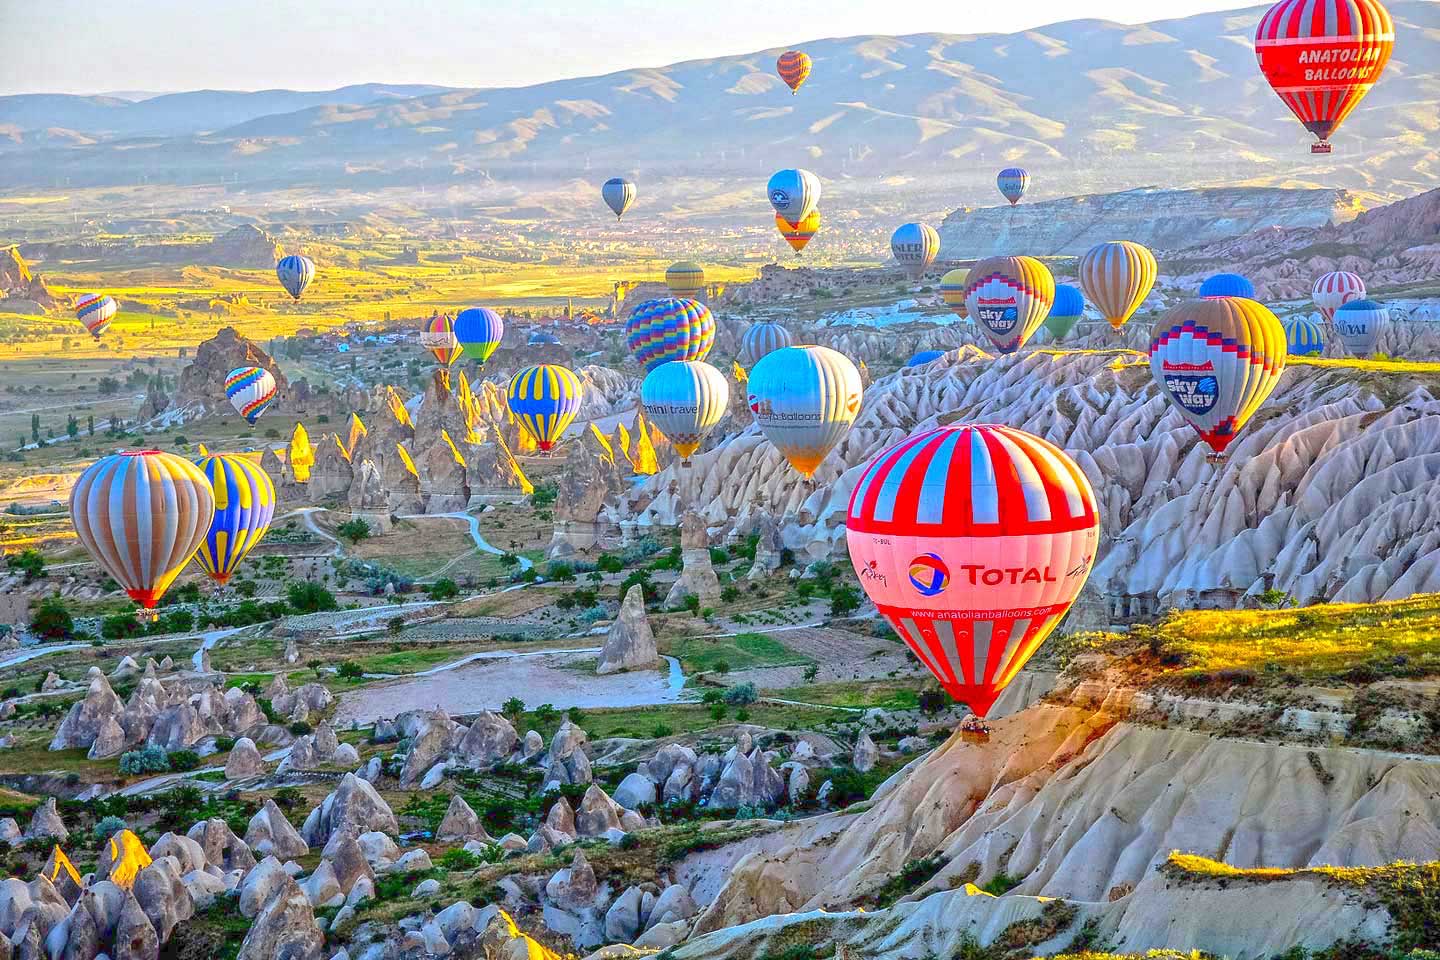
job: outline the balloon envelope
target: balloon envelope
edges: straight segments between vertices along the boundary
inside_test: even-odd
[[[748,378],[748,402],[756,421],[767,438],[803,476],[810,477],[831,449],[844,437],[858,414],[863,394],[859,371],[847,357],[829,348],[818,346],[792,346],[773,351],[756,363]]]
[[[1333,319],[1336,334],[1351,355],[1358,358],[1366,358],[1375,354],[1379,337],[1388,322],[1388,309],[1375,301],[1366,299],[1348,302],[1336,310]]]
[[[966,301],[969,314],[1000,353],[1011,353],[1023,346],[1041,325],[1049,311],[1055,296],[1053,276],[1043,262],[1031,257],[1001,257],[984,258],[971,269],[966,288]]]
[[[1084,305],[1084,296],[1078,288],[1070,284],[1056,284],[1054,294],[1054,301],[1043,324],[1056,341],[1063,339],[1074,327],[1083,315]]]
[[[647,415],[673,445],[682,458],[688,460],[725,415],[729,400],[729,386],[724,376],[712,366],[700,361],[673,361],[662,364],[649,373],[642,382],[640,394]]]
[[[1199,297],[1222,296],[1231,296],[1255,299],[1255,289],[1251,281],[1240,275],[1232,273],[1220,273],[1207,278],[1199,287],[1198,293]]]
[[[782,169],[771,176],[767,186],[768,197],[776,214],[793,224],[801,223],[817,208],[822,192],[820,179],[812,172],[802,169]]]
[[[690,261],[682,261],[672,264],[666,271],[665,279],[672,295],[677,298],[693,297],[701,291],[705,284],[705,275],[702,267]]]
[[[767,355],[782,348],[792,346],[793,338],[788,329],[774,321],[761,321],[751,325],[746,331],[741,340],[740,360],[745,367],[752,367]]]
[[[441,364],[449,366],[463,354],[463,350],[454,332],[454,323],[450,316],[443,313],[437,312],[421,324],[420,344],[432,353]]]
[[[626,344],[641,365],[648,372],[667,362],[675,360],[704,360],[714,344],[715,325],[712,313],[702,302],[688,298],[663,298],[641,302],[635,307],[625,322]]]
[[[1361,277],[1350,271],[1333,271],[1318,277],[1312,289],[1312,299],[1326,320],[1333,320],[1335,311],[1348,302],[1366,299],[1366,287]]]
[[[812,66],[811,58],[801,51],[791,50],[785,52],[777,59],[776,70],[778,75],[795,94],[803,84],[810,74]]]
[[[1284,328],[1286,335],[1287,351],[1289,356],[1298,356],[1321,355],[1324,347],[1324,333],[1319,324],[1305,317],[1294,317],[1284,322]]]
[[[203,544],[194,556],[209,578],[218,584],[225,584],[248,553],[267,532],[274,515],[276,495],[272,480],[258,464],[246,457],[235,455],[215,455],[198,460],[197,465],[210,483],[214,500],[214,511]]]
[[[1099,517],[1094,494],[1084,473],[1066,453],[1039,437],[1005,426],[955,424],[913,435],[874,457],[862,471],[851,498],[845,527],[849,555],[861,585],[884,618],[950,694],[982,716],[1064,616],[1088,577],[1098,546]]]
[[[918,279],[933,263],[940,249],[940,239],[938,233],[927,224],[915,222],[900,225],[891,236],[892,255],[912,279]]]
[[[481,307],[473,307],[459,312],[453,323],[453,333],[461,349],[463,356],[483,364],[491,357],[502,341],[504,332],[504,322],[500,315],[492,309]]]
[[[1117,331],[1123,326],[1148,296],[1157,276],[1158,268],[1155,258],[1149,249],[1133,241],[1108,241],[1095,245],[1082,257],[1079,267],[1080,285],[1085,296]]]
[[[602,198],[606,204],[620,220],[636,198],[636,187],[634,183],[622,178],[611,178],[602,185]]]
[[[1029,173],[1022,168],[1013,167],[1002,170],[997,176],[997,186],[1002,195],[1013,205],[1017,204],[1025,192],[1030,179]]]
[[[298,255],[288,255],[278,261],[275,268],[277,277],[282,286],[292,298],[298,301],[304,291],[315,277],[315,267],[313,261],[306,257]]]
[[[812,211],[800,223],[791,223],[777,213],[775,217],[776,226],[782,236],[794,251],[798,255],[808,244],[820,227],[821,223],[821,215],[818,209]]]
[[[910,367],[922,366],[945,356],[946,351],[936,350],[926,350],[915,353],[906,363],[905,366]]]
[[[583,399],[583,387],[577,375],[563,366],[548,364],[539,364],[522,369],[512,377],[507,390],[508,407],[520,425],[535,441],[542,451],[550,450],[575,418]]]
[[[226,396],[234,409],[252,425],[265,411],[275,398],[277,390],[276,380],[269,371],[257,366],[236,368],[228,374],[224,386]]]
[[[966,284],[970,270],[963,268],[956,268],[948,271],[941,277],[940,290],[943,302],[954,312],[962,318],[968,317],[968,311],[966,305]]]
[[[110,295],[91,293],[85,293],[76,300],[75,308],[77,317],[97,341],[107,329],[118,310],[118,303]]]

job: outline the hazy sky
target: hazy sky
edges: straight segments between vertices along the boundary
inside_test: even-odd
[[[0,93],[289,88],[325,89],[361,81],[420,82],[454,86],[516,85],[758,50],[817,38],[877,33],[954,32],[1009,32],[1064,20],[1095,18],[1140,22],[1248,5],[1242,0],[1031,0],[1025,3],[990,3],[977,0],[438,0],[121,0],[0,0]]]

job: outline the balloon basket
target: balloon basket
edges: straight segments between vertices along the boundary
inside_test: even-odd
[[[1333,153],[1333,147],[1328,141],[1322,141],[1311,144],[1310,151],[1312,155],[1327,155]]]
[[[971,730],[961,729],[961,738],[964,742],[978,744],[984,744],[989,742],[990,736],[988,730]]]
[[[1226,460],[1225,454],[1216,452],[1211,452],[1206,454],[1205,458],[1207,463],[1214,465],[1218,465],[1223,464]]]

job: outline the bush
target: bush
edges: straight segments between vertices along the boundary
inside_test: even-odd
[[[731,558],[729,554],[725,549],[717,547],[712,547],[709,551],[710,558],[712,565],[723,565],[729,562]]]
[[[606,573],[619,573],[624,567],[624,563],[619,557],[609,554],[601,554],[596,563],[597,570]]]
[[[364,674],[363,668],[356,661],[345,661],[338,666],[337,670],[337,674],[341,679],[350,680],[359,680],[363,678]]]
[[[147,746],[140,749],[123,753],[120,758],[119,771],[124,774],[167,773],[171,768],[168,756],[165,750],[157,746]]]
[[[293,736],[303,736],[312,733],[313,729],[309,723],[304,721],[296,721],[287,725],[287,729]]]
[[[337,528],[337,533],[342,537],[348,540],[353,544],[357,544],[361,541],[367,539],[371,536],[371,530],[367,521],[362,518],[354,518],[341,524]]]
[[[332,593],[317,583],[307,581],[291,584],[287,590],[287,601],[290,607],[300,613],[308,613],[334,611],[338,609],[338,605]]]
[[[837,586],[831,589],[830,598],[830,615],[836,617],[846,616],[859,608],[860,604],[859,593],[853,588],[846,586]]]
[[[428,592],[431,598],[438,601],[455,599],[459,594],[459,589],[455,581],[449,578],[441,578],[429,587]]]
[[[574,567],[570,563],[553,561],[547,566],[547,577],[551,580],[564,582],[569,581],[573,581],[575,577]]]
[[[102,636],[107,639],[127,639],[139,636],[144,633],[144,629],[138,621],[134,612],[105,617],[102,621],[101,626]]]
[[[439,857],[437,865],[448,871],[470,870],[479,866],[482,861],[478,856],[462,848],[451,848]]]
[[[23,574],[24,582],[28,584],[45,575],[45,564],[43,556],[36,550],[32,548],[7,557],[7,569]]]
[[[721,595],[721,601],[728,603],[732,603],[740,598],[740,590],[733,584],[727,584],[722,588]]]
[[[755,684],[751,682],[745,682],[728,688],[723,695],[724,702],[731,705],[743,706],[755,703],[759,699]]]
[[[189,750],[179,750],[168,753],[169,764],[172,770],[181,772],[193,770],[199,767],[201,759],[196,752]]]
[[[92,829],[92,834],[96,840],[102,841],[108,838],[118,831],[127,828],[126,820],[118,816],[110,815],[104,817],[97,822]]]
[[[31,621],[31,631],[44,639],[55,640],[64,639],[72,634],[74,629],[73,619],[63,598],[57,594],[44,598],[38,603]]]
[[[536,487],[530,497],[531,506],[538,508],[552,506],[558,498],[558,487],[554,484],[542,484]]]

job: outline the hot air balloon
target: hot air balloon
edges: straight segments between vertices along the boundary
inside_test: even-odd
[[[626,320],[625,333],[627,346],[647,372],[666,362],[677,360],[704,360],[714,344],[715,325],[712,313],[702,302],[687,298],[663,298],[643,302],[637,305]]]
[[[776,68],[777,73],[780,77],[792,91],[792,95],[797,94],[799,89],[810,75],[812,64],[810,57],[801,51],[791,50],[785,52],[777,59]]]
[[[945,356],[946,351],[936,350],[926,350],[915,353],[905,364],[906,367],[915,367],[924,365],[941,358]]]
[[[281,285],[294,300],[298,301],[315,276],[315,265],[309,258],[298,255],[288,255],[278,261],[275,268],[277,277]]]
[[[580,408],[583,397],[583,386],[574,372],[560,365],[541,364],[528,367],[516,373],[509,383],[507,394],[508,407],[522,428],[533,438],[540,450],[549,451],[573,421]]]
[[[1085,297],[1094,304],[1115,330],[1119,330],[1147,297],[1156,279],[1158,268],[1154,256],[1146,247],[1131,241],[1108,241],[1095,245],[1082,257],[1079,267],[1079,282]]]
[[[960,317],[964,318],[968,316],[968,312],[966,304],[966,285],[970,271],[961,267],[947,271],[941,278],[940,290],[943,302]]]
[[[768,354],[792,345],[793,338],[789,331],[779,323],[771,321],[760,321],[750,326],[743,335],[741,340],[740,361],[747,367],[752,367]]]
[[[497,349],[503,338],[504,322],[498,313],[488,308],[474,307],[461,311],[456,317],[453,324],[453,332],[464,357],[474,360],[483,365]]]
[[[1082,317],[1085,304],[1083,295],[1078,287],[1068,284],[1056,284],[1054,291],[1054,301],[1044,322],[1045,327],[1055,341],[1063,339]]]
[[[463,349],[455,334],[453,321],[449,315],[437,312],[421,324],[420,341],[421,346],[430,351],[442,365],[449,366],[463,354]]]
[[[1333,319],[1336,334],[1350,354],[1357,358],[1367,358],[1375,353],[1379,337],[1389,319],[1388,310],[1376,301],[1365,299],[1348,302],[1336,310]]]
[[[1221,273],[1212,276],[1203,281],[1197,293],[1201,297],[1220,296],[1241,297],[1255,300],[1255,289],[1251,281],[1241,275],[1232,273]]]
[[[271,478],[255,461],[239,455],[214,455],[197,460],[197,464],[211,485],[214,501],[214,513],[203,543],[194,556],[197,562],[215,584],[224,585],[248,553],[265,535],[273,518],[276,502],[276,492]]]
[[[753,368],[748,379],[748,404],[763,433],[799,473],[808,478],[850,428],[858,414],[863,394],[860,373],[847,356],[829,348],[814,345],[784,347],[763,357]]]
[[[270,372],[259,366],[248,366],[235,369],[228,374],[224,384],[225,395],[235,410],[252,426],[274,400],[277,390],[276,380]]]
[[[91,293],[82,294],[76,301],[75,308],[77,317],[97,341],[107,329],[118,310],[118,303],[110,295]]]
[[[640,394],[646,415],[670,441],[686,464],[727,411],[729,399],[729,386],[723,374],[709,364],[699,361],[672,361],[660,365],[650,372],[642,382]]]
[[[845,526],[849,554],[860,583],[881,614],[953,698],[982,716],[1065,615],[1087,578],[1098,547],[1099,517],[1092,487],[1079,466],[1057,446],[1031,434],[1005,426],[956,424],[912,435],[874,457],[864,469],[852,493]]]
[[[776,226],[784,239],[791,247],[798,256],[817,232],[821,224],[821,215],[818,209],[811,211],[800,223],[791,223],[777,213],[775,217]]]
[[[693,262],[681,261],[673,264],[666,270],[665,279],[673,298],[692,298],[704,288],[705,278],[703,268]]]
[[[636,185],[631,181],[618,177],[607,180],[602,186],[602,197],[607,206],[615,213],[618,222],[633,203],[636,197]]]
[[[1016,205],[1023,196],[1028,186],[1030,175],[1024,168],[1010,167],[1000,171],[997,177],[997,186],[1002,195],[1009,201],[1012,206]]]
[[[812,172],[802,169],[784,169],[776,172],[770,179],[767,188],[768,197],[776,213],[791,224],[801,224],[818,206],[822,191],[820,179]]]
[[[1023,346],[1041,325],[1051,307],[1055,294],[1053,276],[1042,262],[1034,258],[1001,256],[984,259],[971,268],[966,289],[966,301],[969,314],[1000,353],[1011,353]]]
[[[1327,321],[1333,320],[1334,312],[1346,303],[1366,298],[1366,288],[1364,282],[1357,274],[1347,271],[1333,271],[1323,275],[1316,280],[1312,290],[1312,299]]]
[[[1288,356],[1298,356],[1321,355],[1324,347],[1324,335],[1320,325],[1306,317],[1294,317],[1284,322]]]
[[[97,564],[143,607],[152,609],[203,542],[215,507],[211,485],[199,468],[184,458],[157,450],[112,455],[99,459],[82,473],[71,492],[69,512],[78,537]]]
[[[1255,36],[1255,48],[1260,70],[1277,94],[1318,141],[1311,146],[1312,153],[1331,153],[1329,138],[1377,82],[1390,56],[1394,41],[1394,24],[1388,11],[1379,0],[1336,0],[1318,5],[1311,0],[1280,0],[1260,19]]]
[[[1215,452],[1208,458],[1217,461],[1234,438],[1273,390],[1287,362],[1286,333],[1273,313],[1254,300],[1235,297],[1214,297],[1184,301],[1167,312],[1154,326],[1149,351],[1152,375],[1164,395]]]
[[[901,264],[910,278],[918,280],[934,261],[940,249],[940,239],[938,233],[927,224],[915,222],[903,224],[893,232],[890,243],[892,254],[897,262]]]

